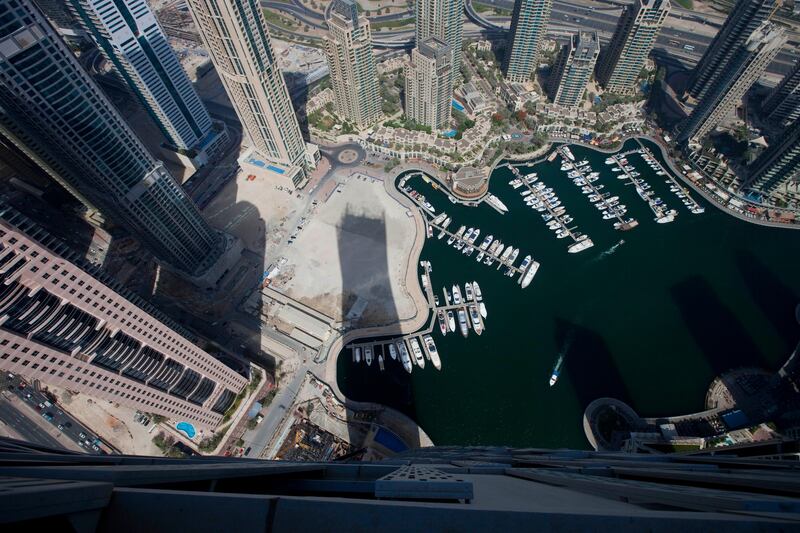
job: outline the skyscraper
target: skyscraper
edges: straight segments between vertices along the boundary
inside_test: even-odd
[[[212,130],[212,120],[170,46],[153,12],[144,0],[121,0],[110,3],[106,0],[68,0],[84,28],[141,102],[174,148],[183,151],[205,152],[206,147],[225,148],[226,133]],[[209,155],[214,156],[216,151],[212,150]]]
[[[30,0],[0,3],[0,131],[29,157],[78,198],[101,211],[105,217],[129,230],[160,259],[185,272],[196,275],[206,272],[222,255],[222,237],[205,222],[196,206],[159,161],[153,158],[39,11]]]
[[[634,0],[634,4],[625,7],[611,41],[599,60],[597,71],[597,80],[607,91],[624,94],[634,93],[636,86],[636,82],[652,49],[661,28],[669,13],[671,7],[670,0]]]
[[[306,168],[314,164],[307,156],[307,150],[289,94],[274,52],[260,3],[256,0],[187,0],[196,25],[234,108],[257,153],[268,160],[280,175],[291,180],[295,187],[301,187],[307,180]]]
[[[583,99],[587,85],[594,70],[600,47],[596,32],[580,32],[571,36],[569,42],[562,47],[558,59],[551,75],[550,84],[550,92],[555,104],[564,106],[573,107],[580,105]]]
[[[712,41],[693,72],[687,91],[695,99],[701,99],[716,86],[718,79],[728,71],[730,62],[756,29],[766,20],[779,5],[779,0],[739,0],[736,4],[720,30]]]
[[[540,50],[542,42],[545,38],[552,8],[552,0],[515,0],[512,16],[510,34],[503,66],[505,77],[512,82],[528,82],[536,72],[540,56]]]
[[[405,80],[405,111],[406,117],[422,125],[428,126],[434,131],[441,130],[448,127],[451,114],[452,84],[452,55],[450,47],[443,41],[433,37],[427,39],[412,51],[410,63],[406,63],[404,70]]]
[[[694,110],[678,127],[678,142],[692,141],[700,139],[713,130],[740,103],[743,96],[758,79],[780,50],[786,39],[784,29],[764,21],[749,37],[732,56],[721,76],[717,77],[714,85],[700,101]]]
[[[203,428],[215,428],[247,380],[196,345],[191,335],[138,297],[128,293],[99,268],[84,264],[60,241],[29,219],[5,204],[0,203],[0,316],[0,369],[48,384],[80,392],[132,408],[190,422]],[[35,36],[34,25],[27,28]]]
[[[762,107],[762,112],[767,118],[783,127],[787,127],[796,122],[800,115],[800,63],[798,63],[783,79],[764,103]]]
[[[748,175],[743,185],[743,189],[749,189],[760,192],[768,196],[785,184],[792,180],[797,180],[800,173],[800,121],[791,127],[788,132],[774,140],[770,147],[761,154],[748,168]]]
[[[455,80],[460,74],[463,34],[464,0],[416,0],[415,7],[415,43],[417,47],[431,37],[435,37],[446,43],[451,48],[452,56],[452,68],[451,77]]]
[[[325,48],[334,95],[335,108],[340,117],[350,122],[360,129],[373,125],[382,116],[380,95],[369,21],[365,15],[358,14],[355,0],[335,0],[327,20],[329,34],[325,39]]]

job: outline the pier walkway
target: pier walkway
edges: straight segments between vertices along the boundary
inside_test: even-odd
[[[590,165],[579,166],[568,159],[564,153],[563,160],[571,166],[572,170],[566,172],[577,172],[580,178],[586,183],[582,185],[575,184],[579,187],[588,187],[593,195],[599,198],[598,202],[606,203],[606,197],[610,197],[611,193],[601,193],[600,191],[588,177],[593,171]],[[615,211],[614,216],[617,220],[617,224],[615,224],[615,229],[622,230],[626,230],[631,229],[639,223],[634,219],[627,220],[622,215]],[[574,176],[571,180],[577,178],[578,176]],[[594,202],[592,205],[597,206]]]

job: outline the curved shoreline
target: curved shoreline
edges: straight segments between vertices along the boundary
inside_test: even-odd
[[[329,385],[334,394],[346,407],[356,410],[381,409],[388,413],[406,428],[406,432],[393,430],[397,433],[406,433],[413,426],[418,432],[419,447],[432,446],[433,442],[420,425],[406,415],[391,407],[373,402],[364,402],[353,400],[344,395],[338,385],[337,365],[339,355],[347,344],[360,338],[410,333],[418,330],[425,325],[428,315],[422,313],[421,309],[427,309],[427,303],[419,283],[416,266],[422,251],[426,238],[424,219],[412,202],[398,191],[394,185],[398,176],[402,173],[415,170],[423,171],[425,170],[404,168],[392,173],[391,178],[383,180],[386,192],[406,210],[411,212],[415,227],[415,239],[407,259],[405,279],[402,285],[409,297],[413,300],[415,311],[413,316],[399,321],[395,324],[383,326],[373,326],[351,330],[337,337],[328,347],[323,371],[324,375],[323,381]]]
[[[417,171],[428,175],[443,187],[448,194],[460,199],[428,164],[410,164],[401,164],[382,180],[387,194],[412,214],[415,225],[415,238],[406,263],[406,272],[403,287],[414,302],[415,314],[410,318],[401,320],[392,325],[367,327],[349,331],[339,336],[329,345],[325,360],[324,379],[338,399],[348,407],[354,409],[381,409],[397,418],[397,422],[418,429],[420,446],[430,446],[434,443],[418,423],[396,409],[373,402],[364,402],[353,400],[344,395],[338,385],[337,364],[339,355],[347,344],[362,338],[412,333],[424,327],[430,315],[420,310],[429,308],[418,279],[416,267],[426,240],[424,217],[412,202],[394,186],[400,174]],[[800,229],[800,224],[791,225],[760,220],[744,216],[722,205],[708,193],[690,180],[677,168],[659,140],[648,135],[631,135],[621,138],[619,147],[612,149],[599,147],[578,141],[565,139],[549,138],[546,145],[526,154],[504,154],[496,159],[487,178],[487,192],[491,183],[491,177],[501,161],[525,161],[547,154],[555,144],[576,145],[607,154],[618,153],[624,144],[630,140],[644,139],[655,144],[661,152],[661,156],[673,174],[718,209],[742,221],[768,227]],[[588,421],[584,414],[584,428],[588,438]]]

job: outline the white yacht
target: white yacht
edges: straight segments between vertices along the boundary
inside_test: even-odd
[[[388,346],[389,354],[392,360],[396,360],[397,358],[397,352],[395,346],[391,342]]]
[[[405,343],[402,339],[397,341],[397,349],[398,347],[401,362],[405,370],[410,374],[413,366]]]
[[[410,343],[414,357],[414,361],[420,368],[424,369],[425,365],[425,358],[423,354],[417,338],[411,338]]]
[[[364,351],[365,353],[365,359],[368,366],[372,366],[371,365],[373,359],[373,355],[371,347],[366,347]]]
[[[437,370],[441,370],[441,361],[435,344],[433,338],[429,335],[425,335],[423,339],[432,363]]]

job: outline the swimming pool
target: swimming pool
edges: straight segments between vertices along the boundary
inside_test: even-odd
[[[461,103],[454,99],[452,99],[452,107],[459,111],[464,111],[465,109],[463,105]]]
[[[246,161],[249,163],[262,168],[265,168],[279,174],[285,174],[285,169],[269,164],[264,161],[254,158],[250,158]]]
[[[450,129],[441,133],[442,136],[448,138],[452,138],[456,136],[457,132],[458,131],[454,129]]]
[[[374,440],[388,449],[398,453],[408,449],[404,442],[396,435],[382,427],[380,427],[375,435]]]
[[[185,433],[190,439],[194,438],[196,433],[195,429],[192,424],[187,422],[183,421],[176,424],[176,429]]]

